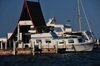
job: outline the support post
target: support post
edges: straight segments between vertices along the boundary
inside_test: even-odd
[[[16,55],[16,42],[13,41],[13,55]]]
[[[1,41],[1,49],[3,49],[3,41]]]
[[[66,48],[66,41],[64,41],[64,48]]]
[[[20,26],[18,22],[17,30],[18,38],[18,43],[20,39]]]
[[[7,41],[5,44],[5,49],[7,49]]]
[[[35,43],[36,42],[32,41],[33,51],[33,55],[35,55]]]
[[[43,43],[39,42],[39,46],[40,52],[41,54],[41,48],[42,50],[41,46],[42,48],[42,44]]]
[[[23,42],[21,42],[21,46],[23,49]]]
[[[97,39],[97,47],[99,50],[99,39]]]
[[[58,53],[58,41],[56,41],[56,53]]]
[[[41,49],[41,42],[39,42],[39,49]]]
[[[64,47],[65,51],[63,52],[66,52],[66,41],[64,41]]]
[[[9,48],[11,48],[11,40],[9,40]]]
[[[48,43],[48,50],[49,48],[49,41]]]

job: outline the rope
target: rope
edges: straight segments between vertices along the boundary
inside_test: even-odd
[[[90,31],[91,33],[91,29],[87,18],[83,5],[81,0],[80,1],[81,5],[85,16],[87,23]]]

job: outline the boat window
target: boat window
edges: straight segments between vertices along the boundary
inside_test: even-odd
[[[71,26],[69,25],[64,25],[64,28],[71,28]]]
[[[47,39],[46,41],[45,39],[46,43],[51,43],[51,40]]]
[[[64,44],[64,40],[60,40],[59,43],[60,44]]]
[[[83,40],[88,40],[88,39],[85,34],[84,36],[81,36],[85,39]]]
[[[36,40],[36,43],[42,42],[41,43],[43,42],[40,40]]]
[[[54,28],[54,31],[59,32],[63,31],[62,30],[61,28]]]
[[[86,33],[89,38],[89,39],[93,38],[93,34],[91,32],[87,31]]]
[[[78,39],[79,42],[83,42],[82,41],[81,37],[80,39]]]
[[[59,38],[55,32],[52,32],[50,33],[54,39],[59,39]]]
[[[69,43],[74,43],[74,40],[68,40]]]

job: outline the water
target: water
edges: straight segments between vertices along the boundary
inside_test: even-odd
[[[99,50],[97,49],[92,52],[90,53],[72,53],[58,54],[37,54],[34,56],[15,56],[11,55],[7,56],[0,56],[0,66],[100,66],[100,48]]]

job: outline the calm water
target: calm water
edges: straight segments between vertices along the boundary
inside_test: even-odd
[[[72,53],[58,54],[38,54],[34,56],[15,56],[11,55],[7,56],[0,56],[0,66],[100,66],[100,48],[98,51],[97,49],[95,50],[91,53]]]

